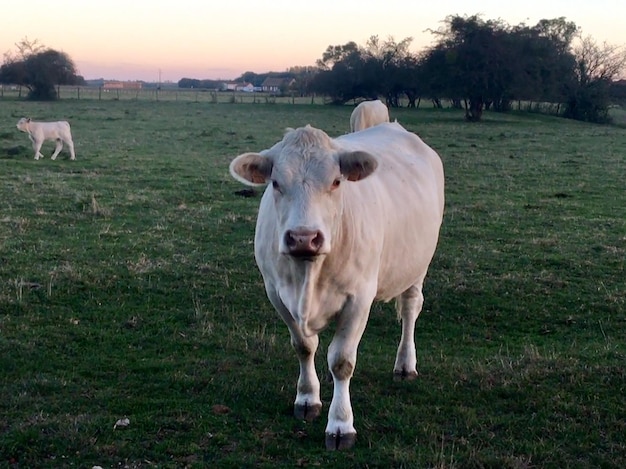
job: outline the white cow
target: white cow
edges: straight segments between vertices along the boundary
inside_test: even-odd
[[[379,100],[361,102],[353,111],[350,118],[350,124],[351,132],[359,131],[385,122],[389,122],[389,113],[386,105]]]
[[[51,157],[54,161],[63,147],[63,141],[67,144],[70,154],[70,159],[75,160],[74,146],[71,134],[70,124],[66,121],[46,122],[38,122],[34,121],[29,118],[22,118],[17,122],[17,127],[20,131],[28,133],[30,139],[32,143],[35,154],[35,160],[45,157],[40,151],[43,143],[47,140],[52,140],[56,142],[55,150]]]
[[[396,376],[411,379],[417,377],[414,326],[423,304],[422,285],[435,250],[444,209],[444,174],[440,157],[417,136],[396,123],[386,123],[333,139],[321,130],[310,127],[288,129],[282,141],[260,153],[243,153],[230,162],[230,172],[234,178],[249,185],[269,184],[262,197],[256,225],[255,258],[263,277],[268,298],[289,328],[292,344],[301,365],[294,407],[295,417],[311,420],[321,412],[320,383],[315,370],[314,357],[318,344],[318,334],[332,321],[336,321],[336,330],[328,351],[328,365],[334,379],[334,389],[326,430],[327,449],[344,449],[352,446],[356,438],[348,386],[356,365],[357,349],[367,322],[373,300],[395,300],[403,328],[393,371]]]

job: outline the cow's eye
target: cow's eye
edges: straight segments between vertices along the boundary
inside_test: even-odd
[[[277,181],[273,180],[272,181],[272,185],[273,189],[280,192],[280,186]]]
[[[331,190],[335,190],[336,189],[340,186],[341,182],[341,178],[336,178],[333,182],[331,186]]]

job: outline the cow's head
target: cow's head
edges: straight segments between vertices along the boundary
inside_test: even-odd
[[[30,123],[31,119],[29,118],[21,118],[18,122],[16,126],[18,130],[25,132],[28,132],[29,128],[28,124]]]
[[[298,259],[311,260],[330,252],[333,238],[337,231],[340,215],[343,209],[342,189],[345,184],[362,180],[374,172],[377,167],[377,160],[365,151],[343,151],[321,130],[308,126],[298,129],[288,129],[282,142],[261,153],[246,153],[238,156],[230,164],[231,176],[247,185],[261,185],[271,183],[278,224],[279,241],[279,252]]]

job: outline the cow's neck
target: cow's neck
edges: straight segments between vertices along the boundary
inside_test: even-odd
[[[290,273],[289,279],[281,288],[281,295],[293,318],[299,325],[305,336],[310,336],[324,329],[336,312],[340,310],[346,298],[327,274],[334,269],[328,269],[328,262],[332,262],[332,257],[326,255],[314,261],[288,260]]]

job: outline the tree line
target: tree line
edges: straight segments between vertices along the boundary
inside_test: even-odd
[[[259,74],[248,71],[236,80],[259,86],[267,76],[295,79],[290,92],[302,95],[319,94],[328,96],[334,104],[344,104],[352,100],[384,98],[388,106],[397,107],[405,97],[409,107],[418,107],[421,99],[429,99],[438,107],[444,98],[465,111],[467,121],[479,121],[485,110],[509,111],[515,101],[556,103],[559,114],[569,118],[600,123],[609,121],[608,113],[612,97],[626,96],[625,82],[615,83],[626,71],[626,53],[622,47],[605,44],[599,45],[590,37],[583,37],[578,26],[564,18],[544,19],[533,26],[522,24],[512,26],[501,20],[483,20],[479,15],[467,16],[452,15],[444,19],[442,28],[431,32],[436,38],[434,45],[416,53],[410,51],[412,37],[396,42],[392,37],[384,41],[373,35],[362,47],[353,42],[328,46],[315,66],[292,67],[287,72]],[[56,99],[55,85],[84,83],[70,56],[25,39],[17,44],[18,54],[7,52],[0,70],[0,82],[27,86],[30,99]],[[184,88],[219,88],[220,81],[182,78],[177,85]]]
[[[448,99],[457,107],[465,109],[466,120],[479,121],[484,110],[509,111],[514,101],[527,101],[557,103],[562,106],[560,113],[565,117],[592,122],[605,122],[609,120],[608,111],[615,79],[625,72],[626,54],[622,48],[606,44],[598,45],[591,37],[583,37],[575,24],[563,18],[539,21],[535,26],[520,25],[511,26],[500,20],[485,20],[475,15],[470,17],[448,16],[442,28],[433,32],[437,39],[433,46],[417,54],[410,52],[411,37],[398,42],[391,38],[383,42],[376,36],[371,37],[363,48],[352,42],[343,45],[329,46],[318,63],[318,71],[310,82],[310,90],[330,95],[334,102],[341,104],[353,99],[369,99],[384,96],[389,107],[397,106],[403,96],[407,97],[409,107],[415,107],[420,98],[430,99],[439,107],[442,99]]]

